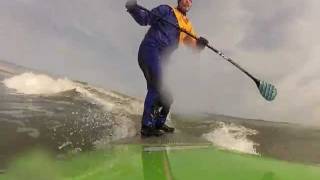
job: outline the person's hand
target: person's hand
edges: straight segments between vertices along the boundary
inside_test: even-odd
[[[137,0],[128,0],[125,5],[125,7],[128,9],[126,10],[130,10],[134,8],[137,4]]]
[[[200,37],[198,38],[196,43],[198,48],[201,50],[203,50],[208,44],[209,43],[208,40],[202,37]]]

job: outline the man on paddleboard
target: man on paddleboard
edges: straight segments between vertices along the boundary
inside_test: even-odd
[[[176,7],[172,7],[168,5],[161,5],[149,11],[138,5],[136,0],[128,0],[126,4],[127,10],[137,23],[143,26],[151,25],[139,47],[138,58],[139,65],[144,75],[147,82],[147,87],[148,91],[145,99],[144,108],[141,125],[141,134],[143,137],[156,136],[160,136],[165,133],[170,133],[174,132],[174,128],[170,127],[165,124],[173,99],[171,95],[163,86],[161,62],[165,59],[177,48],[179,44],[184,44],[188,46],[202,51],[208,43],[206,39],[202,37],[195,39],[180,30],[182,29],[197,37],[193,27],[191,23],[187,17],[187,13],[190,9],[192,5],[192,0],[178,0],[178,3]]]

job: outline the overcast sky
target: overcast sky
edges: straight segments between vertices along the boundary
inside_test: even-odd
[[[189,49],[182,47],[174,53],[167,67],[166,74],[167,83],[175,97],[174,110],[184,112],[207,112],[252,118],[320,125],[320,70],[319,21],[320,13],[318,9],[320,4],[319,0],[271,0],[267,1],[247,0],[194,0],[192,9],[188,15],[199,35],[206,37],[214,47],[221,50],[258,78],[271,82],[278,88],[279,94],[276,100],[270,103],[266,101],[260,96],[254,83],[241,72],[209,50],[205,50],[199,55],[193,55]],[[123,92],[129,95],[143,99],[146,92],[145,81],[137,63],[137,53],[139,45],[148,27],[139,26],[124,9],[125,0],[0,0],[0,59],[53,74],[87,82],[98,86]],[[175,6],[176,1],[163,0],[141,0],[137,2],[149,8],[168,3]]]

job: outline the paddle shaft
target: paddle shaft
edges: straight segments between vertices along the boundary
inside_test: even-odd
[[[220,51],[217,49],[213,47],[208,44],[206,46],[220,56],[224,59],[226,60],[235,66],[244,73],[252,79],[256,84],[259,88],[260,81],[252,75],[247,71],[240,66],[240,65],[235,62],[230,58],[226,56]],[[173,26],[179,30],[180,31],[185,33],[191,37],[197,40],[199,38],[197,37],[186,30],[171,22],[157,15],[151,11],[141,6],[137,5],[138,7],[139,8],[143,10],[148,12],[154,16],[167,23]]]

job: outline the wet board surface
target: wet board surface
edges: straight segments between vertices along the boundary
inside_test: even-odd
[[[145,138],[138,136],[119,140],[113,143],[112,147],[83,153],[60,160],[49,156],[42,152],[34,152],[21,157],[4,173],[0,174],[0,180],[13,180],[28,179],[39,180],[43,179],[58,180],[127,180],[138,179],[151,180],[192,180],[196,179],[243,180],[300,180],[304,179],[311,180],[320,180],[320,166],[294,163],[253,155],[241,154],[217,149],[204,139],[179,132],[159,137]]]
[[[258,156],[241,154],[219,150],[213,147],[206,148],[162,151],[144,151],[145,145],[116,145],[112,148],[107,150],[102,150],[85,153],[81,153],[76,156],[62,160],[58,160],[40,152],[31,153],[17,159],[13,165],[4,174],[0,174],[0,180],[20,180],[24,179],[41,180],[45,179],[56,180],[109,180],[130,180],[134,179],[155,180],[192,180],[196,179],[243,180],[300,180],[304,179],[311,180],[320,180],[320,167],[287,162]]]
[[[211,143],[203,138],[192,136],[185,133],[179,133],[181,132],[177,133],[169,133],[162,136],[156,137],[150,137],[144,138],[146,137],[137,136],[129,138],[122,139],[115,142],[112,144],[117,144],[138,145],[143,145],[145,150],[149,149],[151,150],[152,149],[156,150],[157,148],[161,151],[161,147],[166,147],[168,148],[163,148],[163,150],[174,149],[181,149],[200,148],[207,147],[211,146]],[[153,148],[150,147],[155,147]]]

